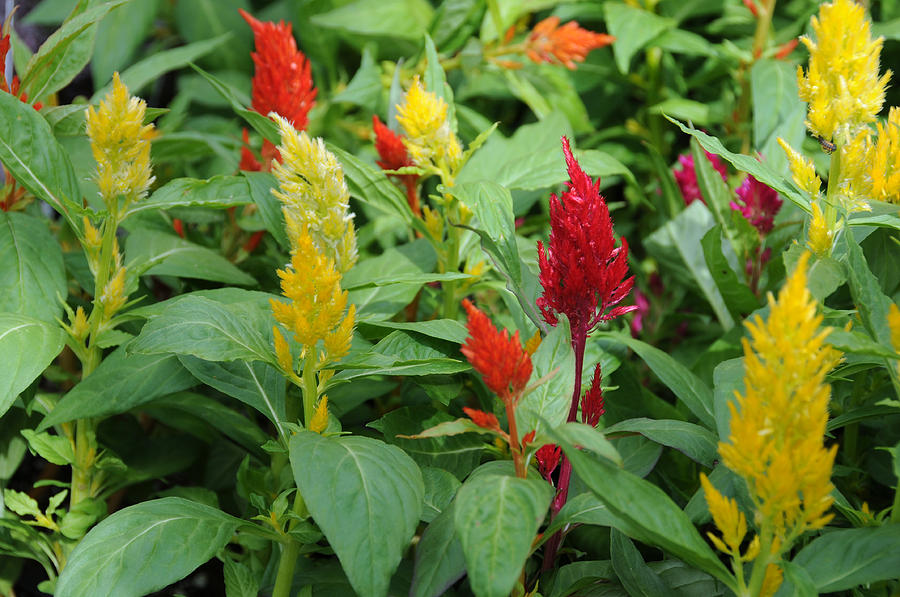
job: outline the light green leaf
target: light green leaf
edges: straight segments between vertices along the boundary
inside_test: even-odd
[[[127,213],[130,215],[148,210],[169,209],[176,207],[205,207],[217,209],[252,203],[247,179],[241,176],[221,175],[207,179],[179,178],[170,181],[155,191],[147,198],[133,204]]]
[[[249,286],[257,284],[253,278],[216,252],[171,234],[153,229],[139,228],[128,235],[125,245],[125,251],[129,270],[142,275],[165,275],[214,281],[237,285]]]
[[[633,56],[655,38],[666,30],[674,28],[676,24],[674,20],[656,15],[648,11],[622,3],[613,2],[603,4],[605,17],[609,33],[615,37],[617,41],[612,45],[616,64],[622,74],[629,72],[629,66]]]
[[[0,354],[5,355],[0,361],[0,416],[4,415],[20,393],[28,387],[50,364],[63,349],[65,333],[59,326],[18,314],[0,313]]]
[[[54,464],[62,466],[67,466],[75,462],[75,457],[71,441],[65,437],[46,433],[38,433],[32,430],[25,429],[21,432],[28,442],[30,449],[42,458]]]
[[[316,15],[311,18],[312,23],[321,27],[338,30],[346,34],[403,39],[414,41],[419,41],[425,33],[433,15],[433,8],[423,0],[358,0],[336,8],[326,13]]]
[[[0,212],[0,261],[3,265],[0,269],[0,312],[17,313],[52,323],[61,315],[62,309],[61,301],[67,293],[65,272],[60,244],[49,231],[45,221],[23,213],[13,212]]]
[[[815,539],[803,548],[792,561],[805,569],[814,582],[817,593],[829,593],[849,590],[859,586],[895,578],[900,567],[900,525],[889,523],[879,527],[833,530]]]
[[[206,59],[205,63],[217,68],[245,69],[250,67],[253,35],[250,27],[238,11],[242,9],[248,12],[253,12],[249,2],[245,0],[179,0],[174,7],[173,16],[177,30],[186,41],[196,43],[217,38],[231,32],[233,37],[230,42]]]
[[[110,80],[114,72],[131,63],[137,50],[147,38],[159,8],[159,0],[143,0],[134,3],[126,9],[122,8],[113,9],[100,23],[96,34],[94,50],[90,65],[94,87],[98,88],[104,83]],[[126,82],[132,95],[140,91]]]
[[[676,449],[702,465],[711,468],[717,457],[717,436],[708,429],[699,425],[675,420],[656,420],[645,418],[637,418],[623,421],[605,429],[603,434],[608,437],[614,434],[627,432],[640,434],[656,443]]]
[[[389,581],[414,533],[421,514],[425,488],[418,466],[400,449],[371,438],[350,436],[328,438],[309,431],[299,431],[290,441],[290,459],[296,483],[311,514],[334,550],[355,591],[363,597],[378,597],[387,595]]]
[[[434,320],[407,322],[381,321],[367,321],[362,325],[382,328],[404,330],[419,333],[424,335],[451,342],[460,344],[464,342],[468,336],[468,332],[465,326],[457,320],[445,319],[436,319]]]
[[[805,136],[806,105],[798,96],[796,68],[791,62],[767,58],[755,60],[750,72],[753,115],[753,136],[755,149],[765,158],[766,163],[776,171],[786,173],[788,169],[787,158],[777,141],[778,137],[782,138],[792,147],[799,149]]]
[[[565,422],[571,405],[575,380],[575,355],[572,347],[568,321],[564,315],[560,315],[559,322],[542,341],[538,349],[532,357],[533,371],[529,383],[534,383],[538,380],[553,373],[552,377],[521,398],[516,410],[517,427],[523,435],[532,430],[542,430],[546,424],[555,427]]]
[[[89,531],[71,553],[57,583],[56,597],[94,597],[98,595],[115,595],[119,597],[139,597],[163,588],[187,575],[214,556],[229,540],[242,521],[212,507],[180,498],[169,497],[136,504],[116,512]]]
[[[88,417],[101,417],[125,412],[163,395],[186,389],[196,384],[196,380],[183,368],[174,355],[165,354],[153,355],[134,354],[130,356],[126,351],[127,346],[122,346],[105,358],[97,368],[66,394],[41,423],[37,430],[42,430],[57,424]]]
[[[490,240],[495,250],[490,252],[496,255],[497,265],[514,280],[521,280],[520,262],[515,237],[515,229],[511,195],[508,189],[495,182],[481,181],[473,183],[460,183],[447,190],[472,211],[479,224],[476,231],[483,232]]]
[[[531,545],[548,508],[553,492],[549,484],[538,478],[524,479],[494,474],[484,474],[470,478],[458,491],[455,503],[455,527],[461,543],[473,592],[480,597],[505,597],[513,590],[531,550]]]
[[[444,511],[448,508],[461,484],[459,480],[451,473],[441,468],[426,466],[421,468],[424,485],[424,503],[422,517],[423,522],[430,523]]]

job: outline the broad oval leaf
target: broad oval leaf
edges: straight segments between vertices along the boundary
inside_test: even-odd
[[[818,594],[849,590],[860,585],[897,578],[897,572],[900,568],[900,524],[895,523],[872,528],[843,529],[829,532],[812,541],[798,553],[793,562],[806,570],[813,581]]]
[[[424,486],[420,470],[413,460],[398,448],[368,437],[325,437],[309,431],[300,431],[290,441],[290,458],[295,480],[309,511],[336,553],[355,591],[363,597],[386,595],[390,580],[413,536],[423,508]]]
[[[226,544],[242,521],[212,507],[181,498],[168,497],[138,504],[116,512],[93,528],[79,543],[69,557],[56,585],[56,597],[94,597],[100,595],[115,595],[119,597],[138,597],[155,591],[183,578],[211,558]]]
[[[34,319],[20,314],[0,313],[0,354],[4,355],[0,362],[0,416],[3,416],[21,392],[27,388],[50,364],[63,348],[65,333],[58,325]]]
[[[255,284],[255,280],[220,254],[210,249],[190,242],[175,235],[151,229],[140,228],[129,234],[125,246],[129,269],[137,272],[141,275],[166,275],[207,280],[246,286]]]
[[[460,489],[455,502],[455,527],[463,548],[469,579],[473,592],[480,597],[504,597],[511,592],[531,551],[532,543],[553,496],[552,487],[540,478],[525,479],[494,474],[472,476]]]
[[[0,272],[0,312],[21,313],[44,321],[53,322],[60,316],[62,309],[59,296],[64,298],[67,293],[65,272],[62,253],[58,242],[49,231],[45,221],[26,214],[0,212]]]

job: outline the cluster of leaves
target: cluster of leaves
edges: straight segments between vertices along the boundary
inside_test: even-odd
[[[795,71],[808,55],[796,42],[818,10],[816,2],[647,0],[561,3],[553,0],[275,0],[45,0],[20,21],[55,29],[33,54],[12,30],[8,41],[18,77],[0,88],[0,160],[4,168],[0,224],[0,511],[0,594],[143,595],[177,583],[205,565],[215,593],[294,595],[751,595],[723,556],[703,490],[707,483],[736,504],[757,534],[763,526],[752,492],[718,455],[728,438],[737,394],[747,394],[743,321],[774,309],[767,299],[802,262],[813,200],[794,180],[779,139],[811,159],[825,179],[832,142],[808,136]],[[831,389],[825,445],[838,445],[833,473],[833,520],[793,538],[778,555],[781,595],[892,595],[900,588],[900,313],[898,204],[872,200],[870,211],[850,214],[809,266],[809,289],[844,360],[826,377]],[[283,96],[298,110],[280,123],[320,138],[344,174],[356,233],[351,258],[322,257],[308,277],[336,268],[331,294],[344,297],[326,332],[356,324],[346,354],[305,345],[276,326],[271,303],[303,264],[278,162],[286,142],[263,99],[263,42],[273,42],[278,21],[292,24],[297,48],[281,37],[284,78],[307,77]],[[569,193],[587,195],[597,177],[616,226],[591,279],[615,275],[599,312],[580,322],[541,293],[578,276],[563,269],[546,274]],[[152,106],[139,111],[155,177],[146,196],[106,196],[88,136],[100,102],[121,83]],[[885,65],[900,59],[900,4],[885,1],[872,9]],[[414,138],[413,91],[444,111],[431,138]],[[466,297],[514,335],[478,344],[491,322],[466,325],[459,308]],[[511,341],[516,380],[507,385],[478,346],[500,350]],[[567,165],[559,141],[564,135],[578,148]],[[900,105],[896,90],[889,88],[885,106]],[[627,263],[634,280],[619,287]]]

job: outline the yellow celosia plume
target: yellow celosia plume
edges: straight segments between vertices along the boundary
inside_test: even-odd
[[[275,319],[294,335],[294,339],[304,346],[304,351],[315,356],[316,344],[323,340],[324,352],[322,362],[341,359],[349,350],[355,319],[355,305],[346,310],[348,293],[340,288],[341,275],[336,269],[333,261],[317,250],[309,233],[302,229],[295,240],[296,244],[290,267],[283,270],[278,270],[283,295],[291,301],[287,303],[272,299],[271,304]],[[280,331],[275,329],[275,346],[279,364],[287,370],[294,371],[288,346]]]
[[[900,203],[900,108],[895,106],[890,109],[887,121],[883,124],[877,123],[877,138],[869,155],[871,187],[872,198],[896,203]]]
[[[851,0],[836,0],[831,3],[821,5],[818,18],[812,16],[811,25],[815,35],[815,41],[804,35],[801,39],[811,53],[806,73],[798,66],[798,82],[800,98],[809,103],[807,126],[812,133],[828,141],[834,140],[839,145],[855,134],[858,127],[874,121],[884,102],[885,89],[891,75],[890,71],[879,77],[879,63],[883,38],[871,39],[870,22],[866,17],[864,7]]]
[[[787,144],[782,138],[778,138],[778,142],[787,156],[793,180],[803,190],[809,193],[810,197],[814,199],[818,196],[821,186],[821,180],[816,174],[812,161],[806,158]]]
[[[327,409],[328,399],[324,394],[319,400],[316,406],[312,419],[310,423],[309,430],[320,434],[327,428],[328,422],[328,407]]]
[[[281,142],[278,147],[283,163],[276,163],[272,170],[279,182],[279,189],[273,189],[273,194],[282,202],[288,236],[294,253],[298,250],[299,237],[306,231],[316,248],[335,263],[338,272],[345,273],[354,265],[357,259],[356,239],[352,215],[349,211],[349,193],[341,166],[335,156],[325,148],[324,142],[319,138],[311,138],[304,132],[299,132],[285,119],[271,112],[281,132]]]
[[[820,257],[830,255],[833,242],[833,236],[826,223],[822,212],[818,205],[814,203],[812,206],[813,214],[809,225],[807,246],[815,254]]]
[[[743,339],[745,358],[745,392],[736,396],[736,405],[731,402],[731,426],[728,441],[719,443],[719,450],[725,465],[745,480],[755,507],[758,527],[771,529],[774,538],[780,542],[791,541],[802,532],[823,527],[831,517],[827,512],[832,502],[830,477],[837,446],[825,449],[823,439],[828,417],[829,387],[824,377],[841,360],[841,354],[824,342],[830,329],[819,329],[823,316],[816,314],[816,303],[807,289],[807,268],[809,256],[805,253],[775,300],[769,295],[770,313],[767,322],[758,317],[747,325],[751,340]]]
[[[406,95],[404,103],[397,106],[398,113],[397,118],[406,135],[403,141],[416,165],[426,169],[433,167],[452,175],[460,165],[462,158],[462,147],[456,135],[451,129],[448,117],[448,104],[433,92],[426,91],[417,75]]]
[[[144,125],[146,103],[141,99],[129,96],[126,86],[121,81],[117,72],[113,74],[113,88],[101,102],[99,108],[95,110],[93,106],[88,107],[86,130],[97,165],[97,182],[101,195],[112,213],[117,213],[119,196],[124,196],[126,203],[144,197],[153,179],[150,163],[150,140],[155,134],[153,124]]]

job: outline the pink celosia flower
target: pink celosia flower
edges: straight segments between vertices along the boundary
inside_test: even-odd
[[[692,156],[688,154],[684,154],[678,157],[678,160],[682,170],[673,170],[673,174],[682,193],[686,205],[690,205],[694,201],[698,199],[705,203],[700,192]],[[705,152],[707,157],[713,166],[720,174],[725,181],[727,174],[726,168],[717,155]]]
[[[783,202],[779,197],[777,191],[758,181],[753,176],[748,175],[736,191],[740,203],[733,202],[729,203],[732,209],[740,211],[747,220],[758,230],[761,235],[766,235],[772,230],[775,217],[782,206]]]

